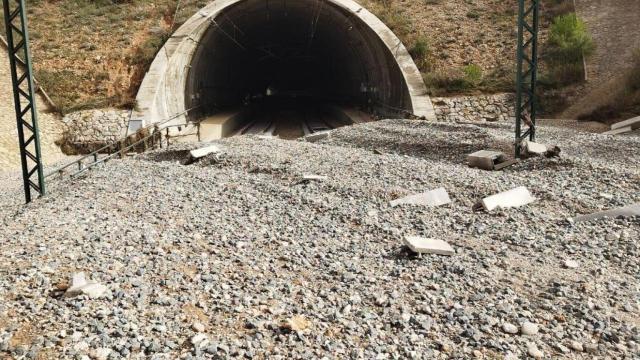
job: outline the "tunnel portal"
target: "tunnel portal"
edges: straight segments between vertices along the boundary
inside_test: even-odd
[[[419,72],[405,48],[393,33],[368,11],[350,0],[216,0],[198,12],[169,39],[152,64],[138,95],[138,108],[130,126],[130,130],[178,115],[175,120],[195,121],[214,114],[235,111],[243,112],[243,122],[252,122],[259,112],[261,118],[279,118],[284,111],[289,119],[317,114],[309,123],[321,121],[331,127],[331,121],[317,120],[336,113],[336,109],[356,109],[381,116],[404,116],[411,114],[433,118],[433,109]]]

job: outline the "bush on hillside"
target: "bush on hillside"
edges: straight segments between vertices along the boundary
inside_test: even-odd
[[[463,68],[463,72],[465,76],[465,79],[470,85],[477,86],[482,82],[483,78],[483,72],[481,67],[477,65],[473,64],[469,64],[471,65],[468,65]]]
[[[587,29],[586,24],[573,13],[556,17],[551,25],[547,50],[545,55],[545,59],[549,65],[550,69],[549,78],[561,86],[568,85],[580,81],[584,70],[583,63],[583,58],[591,55],[595,49],[593,40]]]
[[[432,70],[433,62],[433,54],[430,46],[426,37],[422,35],[415,39],[413,45],[409,48],[409,52],[419,69],[423,72],[428,72]]]

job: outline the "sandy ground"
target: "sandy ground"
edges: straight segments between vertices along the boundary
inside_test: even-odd
[[[8,172],[20,169],[20,161],[16,123],[8,57],[6,53],[6,49],[2,47],[0,59],[0,172]],[[55,140],[61,136],[62,130],[62,125],[58,116],[52,113],[47,112],[47,106],[39,95],[37,102],[40,129],[42,154],[45,164],[50,164],[58,161],[64,158],[64,155],[55,144]]]

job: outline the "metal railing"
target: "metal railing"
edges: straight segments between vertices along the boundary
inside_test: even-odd
[[[129,135],[121,140],[115,141],[58,168],[44,175],[46,179],[52,178],[57,175],[61,177],[70,172],[69,177],[75,177],[97,166],[117,157],[122,158],[131,151],[143,152],[158,147],[162,148],[170,146],[170,139],[173,138],[196,135],[200,142],[200,126],[202,120],[195,122],[188,122],[175,125],[161,126],[186,114],[201,107],[201,104],[162,121],[140,129],[136,133]],[[170,135],[170,129],[177,128],[179,132],[190,127],[196,127],[196,134],[176,135]]]

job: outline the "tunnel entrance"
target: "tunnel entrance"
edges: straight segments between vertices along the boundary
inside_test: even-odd
[[[243,112],[241,127],[258,120],[287,114],[280,124],[295,123],[304,132],[312,127],[334,127],[348,122],[349,116],[335,116],[335,109],[354,109],[381,117],[405,117],[409,114],[434,118],[433,109],[419,72],[403,45],[391,31],[374,16],[352,0],[217,0],[208,5],[181,27],[170,39],[158,55],[144,81],[138,96],[139,109],[133,118],[141,126],[175,115],[187,121],[197,121],[213,114],[231,110]]]

